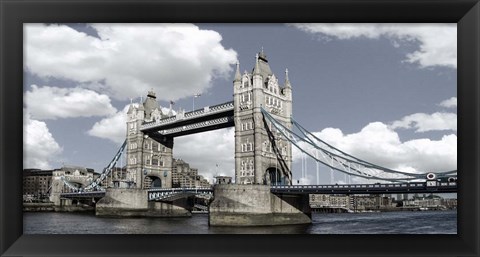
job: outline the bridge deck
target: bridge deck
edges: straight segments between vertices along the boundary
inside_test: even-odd
[[[425,182],[410,182],[412,183],[378,184],[355,184],[333,185],[279,185],[271,187],[271,192],[277,194],[384,194],[407,193],[457,193],[457,182],[436,182],[433,184],[428,184]],[[182,197],[186,197],[196,195],[204,195],[213,196],[213,188],[155,188],[147,190],[149,201],[164,200],[173,200]],[[106,195],[104,191],[93,191],[91,192],[64,193],[60,194],[62,198],[100,198]]]
[[[293,194],[382,194],[405,193],[457,193],[457,182],[437,182],[433,185],[429,185],[425,182],[412,182],[413,183],[377,184],[362,184],[340,185],[300,185],[286,186],[282,185],[276,186],[272,186],[271,191],[272,193]]]

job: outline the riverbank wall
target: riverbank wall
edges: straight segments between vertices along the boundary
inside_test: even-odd
[[[23,211],[26,212],[95,212],[95,207],[84,204],[56,206],[52,201],[51,203],[23,203]]]

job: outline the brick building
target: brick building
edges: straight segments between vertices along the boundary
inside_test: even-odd
[[[23,196],[24,200],[35,200],[39,199],[48,198],[49,192],[51,187],[53,170],[28,169],[23,169]]]
[[[189,167],[191,166],[181,159],[173,159],[172,176],[172,187],[177,188],[188,187],[192,188],[197,187],[209,187],[211,186],[209,182],[203,176],[198,174],[198,169]]]

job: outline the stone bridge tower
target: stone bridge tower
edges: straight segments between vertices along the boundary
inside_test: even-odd
[[[292,90],[288,76],[288,69],[285,73],[285,81],[283,86],[279,85],[277,77],[272,73],[266,56],[262,50],[255,58],[255,65],[251,74],[246,72],[241,76],[238,62],[234,82],[234,101],[235,141],[235,180],[237,184],[265,184],[269,185],[282,184],[290,185],[292,180],[291,168],[292,160],[292,144],[282,137],[276,130],[274,126],[264,119],[261,110],[262,106],[276,119],[289,128],[292,126],[290,120],[292,113]]]
[[[127,165],[127,177],[125,178],[129,183],[131,187],[145,189],[153,187],[172,188],[173,138],[162,137],[155,139],[140,131],[140,126],[145,122],[151,122],[166,117],[162,112],[156,100],[156,96],[153,91],[149,91],[147,97],[144,102],[137,105],[131,104],[127,113],[127,143],[126,147]]]

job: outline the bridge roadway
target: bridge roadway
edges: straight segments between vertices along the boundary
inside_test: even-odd
[[[390,183],[382,184],[378,183],[374,184],[352,184],[330,185],[295,185],[289,186],[283,185],[271,186],[271,192],[277,194],[392,194],[401,193],[399,194],[408,193],[457,193],[457,182],[446,182],[428,181],[426,182],[394,183]]]
[[[425,193],[457,193],[457,182],[446,182],[428,181],[426,182],[394,183],[378,184],[352,184],[330,185],[275,185],[271,187],[271,192],[275,194],[382,194]],[[149,201],[170,201],[190,196],[196,195],[202,197],[213,197],[213,188],[207,187],[205,188],[156,188],[147,190],[148,198]],[[65,198],[74,199],[89,198],[100,198],[105,195],[105,191],[93,191],[91,192],[62,193],[60,197]]]

